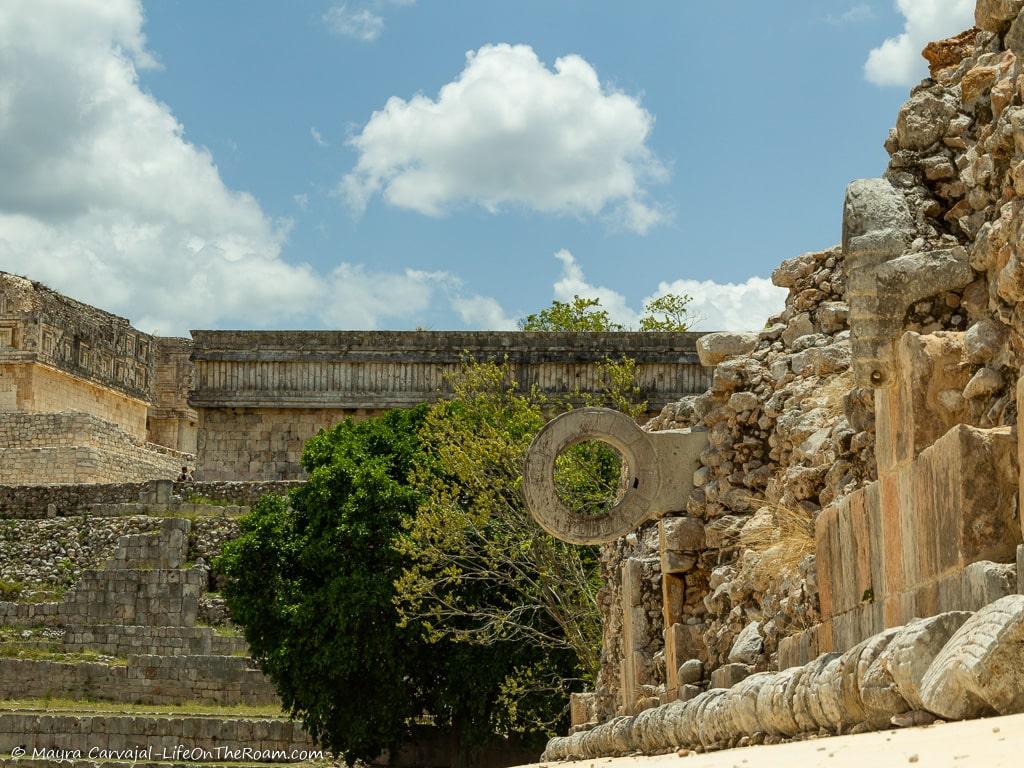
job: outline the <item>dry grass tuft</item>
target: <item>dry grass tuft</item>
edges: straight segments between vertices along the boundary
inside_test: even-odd
[[[758,564],[756,568],[758,575],[774,580],[796,571],[800,563],[806,556],[815,552],[815,530],[813,516],[806,510],[799,507],[789,507],[774,503],[763,503],[762,510],[768,509],[771,513],[772,526],[745,527],[739,538],[740,545],[758,554]]]

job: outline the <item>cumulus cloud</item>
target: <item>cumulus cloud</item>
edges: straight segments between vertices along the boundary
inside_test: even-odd
[[[741,331],[760,330],[770,316],[779,312],[784,308],[787,290],[773,285],[768,278],[752,277],[741,283],[718,283],[710,280],[702,281],[683,279],[659,283],[658,288],[644,303],[665,294],[690,295],[694,301],[687,306],[694,320],[693,330],[718,330]]]
[[[366,8],[352,8],[346,2],[330,7],[324,14],[322,18],[329,30],[335,34],[353,38],[366,42],[373,42],[379,37],[384,27],[384,18]]]
[[[479,205],[492,213],[506,207],[521,207],[545,213],[591,217],[603,214],[641,234],[664,218],[664,213],[648,199],[647,184],[667,177],[667,171],[646,144],[655,120],[635,98],[602,84],[594,68],[578,54],[558,58],[551,71],[528,45],[488,45],[466,55],[466,66],[456,79],[442,87],[435,100],[421,94],[407,100],[393,96],[349,142],[359,155],[354,169],[342,179],[340,190],[353,211],[360,214],[377,194],[393,205],[436,217],[461,204]]]
[[[692,330],[725,330],[740,331],[757,330],[763,327],[767,318],[783,309],[787,291],[772,284],[767,278],[753,277],[742,283],[722,283],[684,279],[660,282],[656,291],[645,299],[638,310],[631,308],[623,295],[613,289],[590,284],[574,256],[565,248],[554,255],[562,264],[562,275],[554,285],[555,299],[570,302],[574,296],[600,299],[602,307],[608,310],[611,319],[633,329],[638,326],[643,307],[650,301],[665,294],[690,295],[694,301],[688,306],[693,323]]]
[[[129,317],[145,331],[181,334],[196,327],[314,325],[373,328],[389,321],[411,319],[433,302],[463,298],[459,281],[449,275],[413,271],[375,272],[357,264],[343,263],[326,276],[305,264],[292,264],[281,256],[291,221],[271,221],[252,196],[226,188],[208,150],[188,143],[170,109],[139,88],[136,68],[154,65],[155,59],[146,49],[139,0],[9,0],[0,5],[0,223],[0,269],[25,274],[77,298]],[[299,209],[309,205],[307,192],[293,196]]]
[[[452,298],[451,305],[465,325],[470,328],[485,330],[515,330],[517,325],[516,319],[509,316],[495,298],[477,295],[470,296],[456,296]]]
[[[865,76],[872,83],[883,86],[908,86],[914,84],[927,75],[927,65],[920,53],[927,43],[952,36],[972,27],[974,23],[975,0],[897,0],[897,7],[905,20],[903,33],[887,39],[878,47],[871,51],[864,66]]]

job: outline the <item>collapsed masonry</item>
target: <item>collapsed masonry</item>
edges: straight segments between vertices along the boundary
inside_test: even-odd
[[[646,429],[707,428],[709,438],[687,507],[644,525],[602,552],[608,583],[600,599],[605,625],[602,669],[595,692],[572,698],[573,735],[550,743],[548,757],[561,758],[771,741],[800,734],[883,727],[900,714],[923,709],[946,719],[1024,710],[1024,659],[1021,655],[1022,557],[1019,409],[1024,357],[1024,80],[1024,15],[1022,0],[979,0],[976,30],[926,48],[932,76],[914,89],[885,145],[892,158],[884,178],[854,182],[846,193],[842,245],[787,261],[772,274],[775,284],[790,289],[785,310],[758,334],[712,334],[698,342],[702,363],[716,366],[711,389],[667,407]]]

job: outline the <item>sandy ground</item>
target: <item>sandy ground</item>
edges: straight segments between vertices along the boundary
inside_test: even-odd
[[[1024,768],[1024,714],[846,736],[832,737],[779,745],[749,747],[704,754],[693,754],[683,757],[672,755],[649,757],[611,758],[561,763],[540,763],[534,765],[552,768],[778,768],[886,768],[915,764],[924,768],[961,768],[965,766],[992,768]]]

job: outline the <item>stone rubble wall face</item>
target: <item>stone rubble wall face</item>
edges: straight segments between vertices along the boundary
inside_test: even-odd
[[[673,664],[673,628],[699,621],[711,670],[734,665],[739,635],[756,623],[761,646],[742,674],[803,663],[917,616],[955,608],[970,610],[1014,588],[1014,547],[1021,537],[1013,440],[1003,433],[1016,427],[1022,402],[1017,386],[1024,365],[1024,14],[1021,0],[978,3],[976,29],[926,48],[932,76],[914,88],[885,144],[891,159],[884,178],[855,181],[847,191],[841,247],[785,261],[773,274],[773,282],[790,290],[785,310],[747,345],[742,339],[708,337],[703,352],[716,368],[709,392],[668,406],[647,428],[706,426],[712,443],[695,480],[699,488],[682,514],[705,523],[707,534],[703,550],[674,552],[662,562],[666,668]],[[817,523],[815,546],[795,572],[765,582],[757,572],[764,553],[737,543],[774,525],[773,507],[805,510]],[[639,534],[635,545],[608,547],[606,622],[623,633],[620,574],[624,559],[654,557],[653,542]],[[616,701],[619,644],[611,637],[595,700]],[[690,574],[703,574],[707,587],[695,611],[669,609],[673,593],[687,595]],[[976,429],[982,455],[944,455],[967,427]],[[663,702],[676,696],[668,667],[660,680]],[[589,713],[595,722],[628,710],[605,707]],[[680,586],[678,566],[694,559]]]
[[[66,411],[58,413],[0,413],[0,484],[17,486],[41,482],[58,483],[91,483],[115,481],[142,481],[155,478],[174,479],[180,472],[180,467],[193,463],[193,457],[158,445],[142,442],[113,424],[86,413]]]
[[[153,498],[163,481],[150,480],[146,482],[81,484],[48,484],[13,486],[0,485],[0,518],[45,519],[51,506],[57,516],[78,516],[96,505],[125,505],[119,510],[110,510],[110,514],[138,515],[146,513],[146,509],[160,510],[143,499]],[[189,497],[200,497],[238,505],[250,505],[266,494],[286,495],[288,491],[301,484],[297,481],[267,481],[263,482],[241,481],[209,481],[205,482],[175,482],[170,487],[170,498],[186,501]]]
[[[249,746],[255,749],[275,750],[314,749],[313,743],[297,723],[287,720],[232,718],[178,717],[172,719],[125,715],[72,715],[24,713],[2,713],[0,717],[0,753],[9,754],[13,748],[25,745],[30,754],[33,748],[80,749],[84,754],[94,747],[101,749],[125,749],[135,747],[173,750],[180,745],[209,750],[225,747]]]

